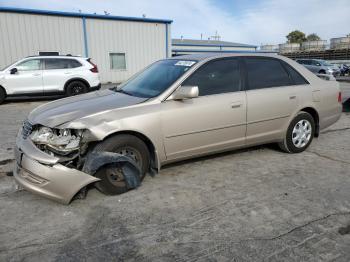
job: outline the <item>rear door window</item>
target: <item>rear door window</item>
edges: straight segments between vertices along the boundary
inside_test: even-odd
[[[295,85],[300,85],[309,84],[309,82],[298,72],[291,66],[285,62],[283,60],[283,65],[286,69],[288,72],[291,79]]]
[[[277,87],[288,86],[293,84],[287,72],[282,65],[278,59],[259,57],[245,57],[245,66],[247,77],[247,85],[249,90],[265,88]]]
[[[81,66],[81,65],[77,60],[71,59],[44,59],[45,61],[45,68],[46,70],[59,69],[64,69],[75,68]]]
[[[211,61],[205,64],[198,69],[188,78],[181,84],[184,86],[198,86],[199,92],[199,96],[203,96],[210,95],[233,92],[240,90],[240,74],[239,63],[238,59],[221,59],[217,60]]]

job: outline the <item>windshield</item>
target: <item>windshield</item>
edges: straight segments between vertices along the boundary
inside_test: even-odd
[[[157,96],[163,92],[180,77],[198,61],[194,61],[175,59],[170,59],[168,60],[163,60],[156,62],[134,77],[125,83],[120,86],[119,91],[133,96],[149,98]]]

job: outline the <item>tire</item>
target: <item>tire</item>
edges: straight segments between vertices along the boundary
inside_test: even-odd
[[[0,88],[0,103],[1,105],[4,101],[6,97],[6,93],[4,89],[1,87]]]
[[[286,137],[285,135],[284,141],[279,143],[279,147],[284,151],[290,153],[299,153],[304,151],[311,143],[313,139],[315,132],[315,122],[313,118],[309,113],[301,111],[291,122],[287,130]]]
[[[84,82],[76,80],[78,81],[73,81],[68,84],[66,88],[66,95],[68,96],[72,96],[82,94],[87,92],[88,90],[88,88]]]
[[[150,153],[146,145],[142,140],[135,136],[126,134],[123,134],[110,137],[98,144],[96,146],[93,150],[94,151],[102,152],[100,151],[109,152],[120,153],[124,155],[128,155],[132,157],[139,166],[142,173],[141,176],[141,180],[143,180],[150,167]],[[120,194],[124,193],[128,191],[122,173],[118,172],[118,168],[114,167],[107,166],[97,171],[96,176],[102,180],[96,183],[95,184],[96,188],[103,193],[109,195],[113,195]]]

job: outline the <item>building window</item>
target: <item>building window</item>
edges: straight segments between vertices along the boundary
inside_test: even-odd
[[[111,69],[124,70],[126,70],[126,64],[125,53],[110,53],[110,61]]]

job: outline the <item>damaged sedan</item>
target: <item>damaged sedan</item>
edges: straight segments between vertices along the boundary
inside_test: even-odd
[[[62,99],[45,104],[33,110],[25,121],[17,136],[15,153],[16,163],[14,174],[17,183],[25,189],[68,205],[75,196],[85,193],[87,185],[93,185],[100,191],[108,195],[121,194],[140,185],[146,174],[156,174],[162,166],[168,163],[224,151],[266,143],[278,143],[281,149],[289,153],[299,153],[305,150],[320,131],[336,122],[340,117],[342,108],[341,95],[336,81],[327,81],[320,79],[302,66],[287,58],[275,55],[243,54],[196,54],[168,59],[155,62],[118,87],[77,96]]]

